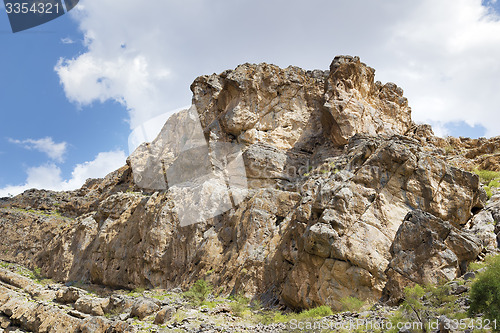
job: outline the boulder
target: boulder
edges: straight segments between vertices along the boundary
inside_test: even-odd
[[[130,317],[136,317],[140,319],[141,320],[148,316],[153,314],[159,310],[160,306],[154,300],[142,297],[139,297],[134,303],[131,310]]]
[[[388,279],[384,292],[386,300],[395,303],[403,297],[403,291],[406,286],[415,284],[436,284],[453,279],[465,274],[468,262],[474,260],[483,249],[481,240],[469,231],[457,229],[449,223],[426,212],[416,210],[407,214],[396,235],[391,248],[392,258],[386,272]]]
[[[170,320],[175,312],[175,308],[168,306],[162,308],[161,309],[156,315],[154,321],[154,323],[158,325],[162,325],[166,322]]]
[[[83,296],[78,299],[74,304],[74,308],[78,311],[95,316],[104,316],[105,311],[109,304],[109,298],[99,298],[88,296]]]
[[[56,294],[55,300],[60,303],[66,304],[69,303],[75,303],[78,299],[86,295],[86,291],[75,287],[65,287],[67,288],[62,288],[57,291]]]

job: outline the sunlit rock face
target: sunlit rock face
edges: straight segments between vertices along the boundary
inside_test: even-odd
[[[377,300],[394,292],[395,296],[413,276],[400,267],[415,267],[422,281],[432,280],[435,273],[441,277],[452,278],[462,273],[461,267],[485,248],[496,248],[494,231],[484,227],[489,236],[478,236],[481,224],[476,216],[482,211],[487,198],[476,175],[461,168],[479,159],[447,155],[443,148],[447,142],[434,136],[431,128],[411,122],[411,111],[401,89],[392,83],[374,82],[374,70],[355,57],[338,56],[327,70],[308,71],[295,67],[282,68],[267,64],[245,64],[222,73],[198,77],[192,85],[193,106],[173,115],[153,142],[143,144],[129,157],[127,165],[102,179],[90,181],[79,191],[61,193],[33,191],[3,202],[4,208],[0,211],[1,253],[6,259],[40,267],[49,276],[63,281],[86,280],[116,287],[186,287],[199,279],[207,279],[223,293],[242,292],[270,303],[278,302],[297,309],[326,304],[338,311],[343,297],[351,296],[366,300]],[[433,249],[412,249],[415,258],[433,258],[428,266],[401,254],[403,243],[420,239],[405,240],[405,230],[431,234],[443,226],[456,235],[453,242],[438,233],[435,239],[450,249],[447,258],[433,256]],[[415,221],[407,214],[418,211],[424,214],[418,227],[410,228]],[[60,211],[62,216],[36,214],[28,210]],[[464,228],[471,228],[470,242],[463,240]],[[427,221],[440,221],[428,226]]]

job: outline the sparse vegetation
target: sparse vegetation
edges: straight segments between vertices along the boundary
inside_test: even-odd
[[[198,306],[202,304],[210,294],[212,292],[213,288],[207,281],[203,280],[199,280],[195,282],[195,283],[189,290],[183,294],[184,297],[190,301],[193,305]]]
[[[292,320],[303,321],[318,319],[334,314],[330,307],[326,306],[320,306],[315,308],[301,311],[303,312],[297,313],[293,312],[289,313],[282,313],[279,311],[268,311],[261,313],[261,315],[256,317],[258,321],[265,324],[276,323],[286,323]]]
[[[361,309],[364,304],[364,302],[355,297],[345,297],[340,300],[340,301],[342,305],[343,311],[352,311],[350,312],[358,311]]]
[[[59,210],[38,210],[30,208],[31,209],[15,208],[16,211],[24,213],[29,213],[45,217],[51,217],[62,218],[68,220],[73,220],[73,219],[63,216]]]
[[[472,315],[483,313],[487,319],[492,321],[496,320],[500,324],[500,256],[496,256],[491,258],[485,271],[479,275],[471,287],[470,298],[471,302],[469,310],[469,314]],[[500,331],[500,327],[497,327],[497,331]]]
[[[480,178],[481,182],[485,183],[483,184],[488,184],[492,181],[496,179],[496,180],[500,179],[500,172],[498,172],[486,170],[475,169],[473,172],[477,174]]]
[[[452,152],[456,149],[453,145],[446,145],[444,149],[446,154],[450,154]]]
[[[239,317],[243,317],[250,312],[249,306],[250,300],[242,294],[238,294],[230,297],[233,301],[230,305],[231,310],[233,314]]]
[[[134,289],[128,293],[128,296],[134,297],[138,297],[142,295],[144,293],[145,289],[146,288],[140,287]]]
[[[4,261],[0,262],[0,267],[3,268],[8,268],[13,264],[11,264],[7,262],[2,262]]]
[[[487,267],[493,263],[497,260],[498,255],[488,255],[490,256],[486,256],[483,261],[470,262],[468,266],[468,270],[471,271],[477,271],[483,268]]]
[[[483,185],[483,187],[487,194],[488,198],[491,198],[495,189],[500,188],[500,172],[493,171],[487,170],[482,170],[476,169],[472,171],[477,174],[480,178],[480,180]]]
[[[402,304],[402,308],[404,316],[414,322],[420,322],[424,326],[426,326],[428,321],[426,317],[425,309],[421,301],[421,299],[426,293],[423,287],[417,284],[413,287],[406,287],[404,291],[405,299]]]

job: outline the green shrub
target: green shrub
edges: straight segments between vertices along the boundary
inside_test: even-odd
[[[485,186],[483,187],[486,192],[488,199],[490,199],[493,195],[493,193],[490,187],[489,186]]]
[[[448,154],[454,151],[455,149],[456,148],[452,145],[448,145],[445,147],[445,151],[447,155]]]
[[[489,264],[484,272],[477,277],[471,288],[470,295],[470,300],[471,302],[469,310],[469,315],[474,315],[482,312],[486,318],[490,320],[495,320],[500,324],[500,256],[496,256],[489,259]],[[500,332],[500,327],[496,329]]]
[[[189,290],[183,294],[185,298],[186,298],[191,302],[197,305],[201,304],[208,296],[212,291],[213,289],[212,287],[207,281],[203,280],[199,280],[195,282],[195,283]]]
[[[239,317],[243,317],[245,313],[249,312],[249,306],[250,300],[247,298],[241,293],[238,294],[230,297],[230,299],[234,300],[235,302],[230,303],[231,312],[232,310],[233,314]]]
[[[345,297],[340,300],[340,301],[342,305],[342,309],[343,311],[347,311],[354,312],[359,311],[364,304],[364,302],[355,297]]]
[[[483,170],[475,169],[473,172],[477,174],[480,178],[481,182],[488,184],[492,181],[500,178],[500,172],[491,171],[487,170]]]
[[[304,321],[318,319],[334,314],[330,307],[324,305],[312,309],[304,310],[299,313],[286,313],[284,314],[278,311],[263,311],[259,314],[256,317],[260,323],[266,324],[277,323],[284,323],[289,322],[294,319],[300,321]]]
[[[128,296],[135,297],[140,297],[144,293],[145,289],[146,288],[140,287],[134,289],[128,293]]]
[[[440,285],[430,285],[425,288],[426,295],[427,299],[432,306],[444,309],[443,306],[444,303],[452,303],[456,300],[456,296],[451,294],[450,286],[445,284]]]
[[[298,315],[300,319],[309,319],[316,318],[314,319],[321,318],[322,318],[326,316],[332,315],[333,313],[330,307],[329,307],[325,305],[303,311]]]
[[[255,299],[251,302],[250,307],[251,305],[252,309],[258,311],[262,309],[263,307],[262,303],[259,299]]]
[[[8,268],[12,265],[9,263],[5,262],[1,261],[3,262],[0,262],[0,267],[3,268]]]
[[[426,290],[422,287],[417,284],[413,287],[405,287],[404,292],[405,297],[401,306],[404,316],[412,322],[419,322],[425,327],[428,321],[426,309],[421,301],[422,297],[426,294]]]
[[[493,188],[498,188],[500,187],[500,183],[499,179],[495,179],[489,182],[488,187]]]

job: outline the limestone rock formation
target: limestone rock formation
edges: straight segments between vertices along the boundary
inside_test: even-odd
[[[493,230],[479,227],[478,214],[485,214],[486,194],[472,168],[480,166],[493,170],[498,166],[495,159],[481,157],[497,139],[477,141],[481,148],[476,152],[473,141],[458,139],[464,151],[476,153],[462,155],[446,149],[451,139],[436,138],[429,126],[414,124],[402,89],[391,83],[374,82],[374,70],[355,57],[335,57],[328,71],[306,71],[296,67],[281,68],[266,64],[244,64],[233,70],[197,78],[192,85],[193,107],[171,117],[155,141],[141,145],[130,157],[127,165],[101,180],[90,180],[78,191],[60,193],[34,190],[0,202],[0,251],[2,259],[42,268],[42,273],[60,281],[84,280],[109,286],[133,289],[137,287],[185,288],[200,278],[207,279],[225,293],[241,292],[269,303],[281,303],[296,310],[326,304],[338,310],[344,297],[351,296],[366,300],[379,300],[389,281],[395,281],[393,271],[412,281],[429,279],[431,269],[446,272],[443,277],[450,278],[463,273],[462,266],[483,251],[495,251]],[[399,255],[405,242],[402,232],[412,224],[419,233],[414,239],[430,234],[448,255],[444,261],[431,250],[412,249],[418,258],[436,258],[429,267]],[[85,308],[98,313],[107,305],[86,302]],[[406,259],[417,270],[418,278],[404,270]],[[154,304],[148,304],[141,313],[159,310]],[[411,217],[417,212],[424,216],[417,225]],[[76,297],[69,293],[57,297],[70,300]],[[445,261],[450,268],[440,267]]]

